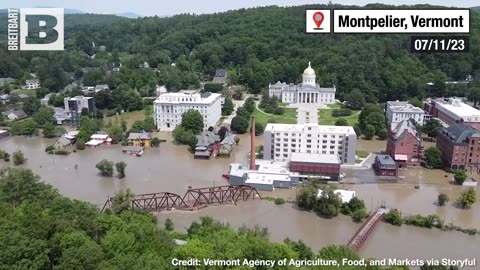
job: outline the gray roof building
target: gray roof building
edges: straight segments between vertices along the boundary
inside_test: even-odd
[[[145,132],[141,133],[130,133],[128,138],[126,139],[131,140],[148,140],[152,139],[151,133]]]
[[[9,110],[4,113],[7,117],[12,114],[13,115],[14,115],[18,118],[23,118],[27,116],[27,114],[22,110]]]
[[[448,127],[449,128],[444,128],[442,131],[443,134],[456,144],[463,144],[468,143],[468,138],[472,137],[475,133],[476,136],[480,136],[480,131],[475,130],[474,128],[468,125],[462,124],[455,124]]]
[[[217,69],[213,80],[214,83],[225,84],[227,80],[228,76],[227,70],[225,69]]]

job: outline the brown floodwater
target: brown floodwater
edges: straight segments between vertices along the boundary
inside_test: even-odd
[[[195,160],[185,146],[173,145],[170,133],[160,133],[155,135],[168,141],[158,148],[148,149],[142,157],[138,157],[122,154],[120,145],[103,146],[92,148],[65,156],[45,154],[44,149],[56,140],[40,138],[10,137],[0,140],[0,148],[11,153],[18,150],[23,151],[28,159],[22,167],[31,169],[40,176],[44,181],[53,185],[65,196],[88,201],[102,206],[107,196],[111,196],[121,189],[130,188],[135,194],[166,191],[182,194],[186,191],[188,186],[199,187],[228,184],[220,176],[227,172],[230,162],[248,163],[249,139],[248,135],[240,135],[240,142],[229,159]],[[385,181],[379,184],[370,169],[345,169],[344,172],[353,183],[366,183],[356,185],[346,184],[339,187],[356,191],[359,198],[364,199],[369,209],[384,203],[389,207],[398,209],[407,214],[437,214],[445,219],[446,224],[452,222],[462,227],[480,229],[480,208],[478,203],[468,210],[458,208],[451,201],[446,207],[438,207],[435,203],[438,193],[446,193],[453,202],[464,188],[449,183],[450,177],[444,171],[409,168],[400,170],[400,180],[392,183]],[[238,227],[242,224],[268,226],[273,240],[280,241],[287,237],[297,240],[301,239],[316,250],[328,244],[345,244],[361,225],[353,222],[347,217],[341,216],[330,220],[319,217],[316,214],[295,209],[291,204],[277,206],[268,201],[252,201],[233,206],[208,207],[197,212],[165,212],[158,215],[160,222],[169,217],[175,222],[177,229],[185,229],[193,221],[205,214]],[[444,257],[460,259],[480,256],[480,237],[467,235],[462,233],[423,229],[410,226],[395,227],[387,224],[381,224],[359,253],[364,256],[381,258],[394,256],[416,258]],[[95,164],[104,158],[115,162],[124,161],[128,164],[125,179],[119,179],[115,177],[107,178],[99,176]],[[359,140],[359,150],[381,151],[385,141],[367,141]],[[295,189],[280,190],[262,195],[295,199]],[[11,166],[11,162],[7,164],[0,160],[0,166]],[[262,138],[257,136],[257,145],[262,144]]]

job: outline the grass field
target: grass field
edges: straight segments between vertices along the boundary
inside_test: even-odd
[[[319,124],[322,125],[334,125],[336,121],[340,118],[343,118],[347,120],[348,124],[353,126],[354,125],[358,122],[358,118],[360,114],[359,111],[352,111],[352,115],[349,116],[337,117],[332,116],[332,110],[328,109],[320,109],[319,112]]]
[[[20,89],[12,91],[12,93],[19,94],[25,94],[31,96],[36,96],[36,90],[34,89]]]
[[[292,108],[285,108],[285,113],[282,115],[268,115],[260,111],[255,108],[254,114],[256,119],[256,122],[260,123],[265,127],[270,119],[272,119],[277,123],[294,124],[297,122],[296,117],[296,109]]]

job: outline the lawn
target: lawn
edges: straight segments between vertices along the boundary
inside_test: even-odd
[[[352,115],[348,116],[336,117],[332,116],[332,109],[320,109],[319,112],[319,124],[322,125],[334,125],[336,121],[340,118],[343,118],[347,120],[348,124],[352,126],[358,123],[359,111],[352,110]]]
[[[25,94],[31,96],[36,96],[36,90],[34,89],[17,89],[19,90],[15,90],[11,92],[14,93],[18,95],[21,94]]]
[[[335,103],[333,104],[328,104],[327,106],[332,109],[341,109],[343,105],[342,103]]]
[[[271,114],[273,115],[268,115],[260,111],[255,108],[254,113],[256,120],[256,122],[260,123],[265,127],[270,119],[274,119],[275,123],[296,124],[297,120],[296,119],[296,109],[292,108],[285,108],[285,112],[283,115],[279,115]]]
[[[358,157],[359,158],[366,158],[369,154],[369,152],[365,150],[358,150],[357,149],[356,154]]]

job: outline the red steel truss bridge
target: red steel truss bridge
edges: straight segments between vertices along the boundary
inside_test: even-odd
[[[369,237],[376,227],[381,220],[383,220],[385,214],[388,213],[389,209],[379,208],[376,212],[372,213],[362,226],[354,235],[350,240],[347,245],[349,247],[355,251],[358,251]]]
[[[139,194],[135,195],[131,201],[131,209],[146,210],[152,212],[158,212],[164,210],[197,210],[212,205],[236,204],[241,201],[254,200],[257,196],[261,200],[261,196],[255,188],[247,185],[227,185],[223,186],[219,186],[200,188],[189,188],[186,193],[182,196],[174,193],[166,192]],[[102,212],[106,209],[110,209],[114,203],[114,198],[109,197],[106,201],[102,208]]]

